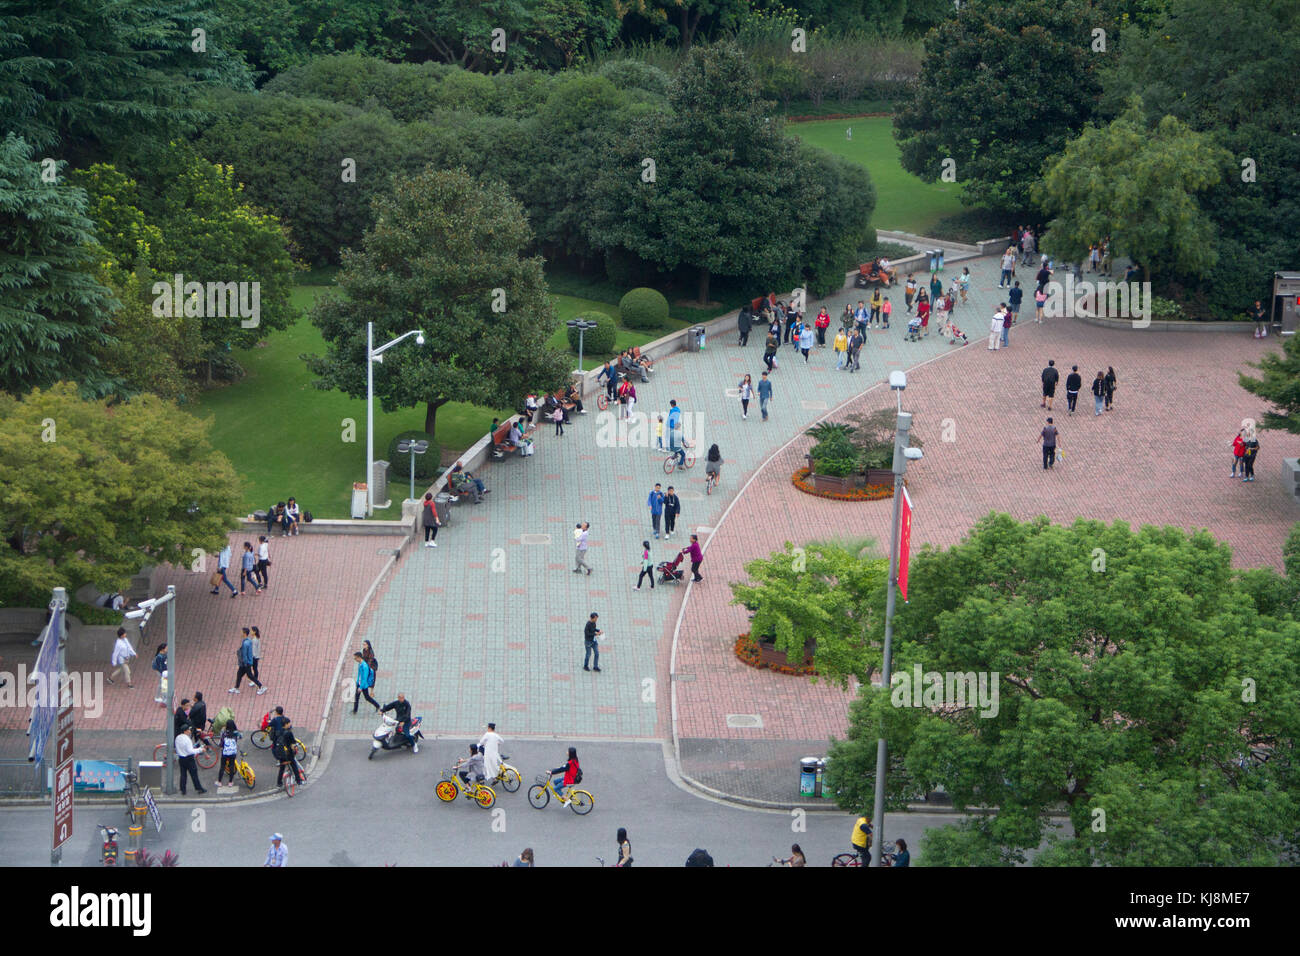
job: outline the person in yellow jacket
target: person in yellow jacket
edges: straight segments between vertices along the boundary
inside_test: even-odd
[[[833,350],[837,356],[837,361],[836,368],[840,369],[844,368],[847,356],[848,342],[848,338],[845,330],[842,327],[834,339],[833,346]]]
[[[854,822],[851,838],[853,849],[858,853],[862,860],[862,865],[869,865],[871,843],[872,839],[872,828],[870,818],[863,814]]]

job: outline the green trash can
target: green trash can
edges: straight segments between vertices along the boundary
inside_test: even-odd
[[[812,757],[800,759],[800,795],[810,797],[814,795],[816,787],[817,767],[819,762],[818,758]]]

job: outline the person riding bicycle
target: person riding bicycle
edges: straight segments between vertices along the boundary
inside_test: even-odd
[[[396,699],[380,709],[382,714],[392,710],[397,721],[396,728],[396,734],[403,740],[414,748],[415,744],[414,738],[408,733],[412,709],[410,704],[406,699],[404,693],[399,693]]]
[[[856,820],[853,826],[851,841],[853,851],[859,854],[864,866],[869,861],[873,830],[869,816],[863,815]]]
[[[455,766],[459,768],[459,777],[470,789],[475,784],[485,781],[485,765],[483,755],[476,744],[470,744],[470,756],[457,761]]]
[[[680,468],[685,465],[686,457],[686,447],[681,435],[681,425],[682,411],[675,400],[670,400],[670,408],[667,423],[670,450],[677,455],[677,464]]]
[[[716,482],[720,477],[720,469],[723,462],[718,445],[714,442],[709,449],[706,458],[706,477],[712,476]]]
[[[276,787],[281,786],[286,766],[290,769],[297,783],[301,784],[303,780],[303,774],[297,762],[295,746],[297,739],[291,721],[286,716],[277,736],[273,738],[272,749],[272,756],[280,762],[277,775]]]
[[[895,868],[902,867],[910,867],[910,854],[905,840],[901,838],[895,841],[896,849],[891,867]]]
[[[552,777],[562,775],[561,779],[552,781],[554,788],[562,803],[567,803],[568,798],[564,794],[564,788],[573,785],[578,782],[581,771],[575,747],[568,747],[568,758],[565,764],[549,771]]]
[[[783,859],[776,859],[773,861],[782,866],[797,867],[804,867],[807,865],[805,855],[798,843],[791,845],[791,855]]]

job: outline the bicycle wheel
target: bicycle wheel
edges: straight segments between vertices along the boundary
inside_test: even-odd
[[[250,790],[254,789],[256,780],[255,773],[251,767],[245,762],[239,766],[239,772],[247,787]]]
[[[596,404],[599,410],[603,411],[608,409],[609,401],[607,394],[602,393],[598,395]]]
[[[503,787],[506,791],[512,793],[517,791],[521,784],[521,777],[517,769],[509,766],[503,766],[500,775],[500,780]]]
[[[209,770],[215,767],[219,760],[219,754],[216,748],[209,744],[205,744],[204,748],[196,757],[196,762],[199,768]]]
[[[584,815],[590,812],[594,805],[594,800],[589,792],[575,789],[570,791],[570,797],[569,804],[574,813],[580,815]]]
[[[295,738],[294,751],[295,757],[300,763],[305,762],[307,755],[307,751],[303,742],[299,739]]]
[[[706,495],[710,495],[716,482],[712,476],[706,477]]]
[[[685,459],[684,467],[688,469],[692,467],[695,463],[695,457],[694,453],[688,452]]]
[[[288,796],[291,797],[296,793],[296,777],[291,767],[284,767],[283,786]]]
[[[673,473],[676,463],[676,456],[667,458],[664,462],[663,467],[664,473],[670,475]]]
[[[534,808],[541,809],[546,807],[550,799],[550,792],[548,788],[540,784],[529,787],[528,794],[528,798],[529,802]]]
[[[860,866],[861,864],[858,855],[853,853],[841,853],[833,858],[831,865],[833,867],[839,867]]]
[[[166,756],[166,743],[158,743],[153,750],[153,761],[158,762],[164,761]]]
[[[458,794],[455,786],[450,780],[442,780],[435,787],[435,794],[442,802],[453,802]]]
[[[485,809],[491,808],[495,802],[495,793],[493,789],[480,783],[475,790],[475,802],[481,807]]]
[[[259,729],[253,732],[250,738],[251,742],[256,748],[265,750],[271,746],[271,737],[268,731]]]

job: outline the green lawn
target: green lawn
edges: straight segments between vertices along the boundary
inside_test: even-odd
[[[877,205],[872,219],[876,228],[909,232],[920,235],[928,235],[926,230],[941,218],[965,210],[958,200],[960,185],[949,183],[928,184],[902,169],[898,149],[892,134],[892,121],[888,116],[787,124],[786,131],[809,143],[861,164],[869,170],[877,191]],[[852,127],[852,140],[846,138],[846,129]]]
[[[269,335],[265,347],[236,352],[236,358],[248,373],[237,383],[204,393],[190,409],[200,416],[213,418],[212,444],[229,457],[243,481],[245,512],[251,512],[293,495],[304,508],[323,518],[350,518],[351,484],[364,478],[366,403],[333,390],[323,391],[312,387],[313,377],[299,356],[304,353],[324,354],[325,346],[318,330],[305,317],[291,329]],[[491,410],[464,403],[447,403],[438,411],[437,438],[444,449],[465,450],[483,436],[493,417],[506,418],[510,409]],[[387,414],[375,403],[375,457],[384,459],[390,439],[400,431],[423,428],[424,412],[420,407]],[[617,305],[570,296],[554,295],[557,310],[564,321],[583,311],[595,309],[617,316]],[[298,286],[293,293],[293,304],[305,310],[330,288],[322,286]],[[394,475],[390,496],[395,505],[378,516],[397,517],[408,484]],[[648,342],[661,335],[620,330],[616,342],[619,349]],[[344,418],[355,420],[353,442],[344,441]],[[563,327],[549,343],[558,348],[568,348]],[[597,367],[603,357],[585,358],[586,369]]]
[[[617,305],[568,295],[551,294],[562,323],[571,319],[580,313],[595,310],[609,315],[617,321],[619,312]],[[644,345],[687,323],[674,321],[670,328],[647,333],[625,329],[620,326],[615,339],[615,354],[629,347]],[[568,350],[567,328],[563,324],[546,344],[561,350]],[[596,368],[611,356],[592,356],[590,352],[584,351],[582,367],[584,371]],[[575,354],[574,368],[578,368]]]

